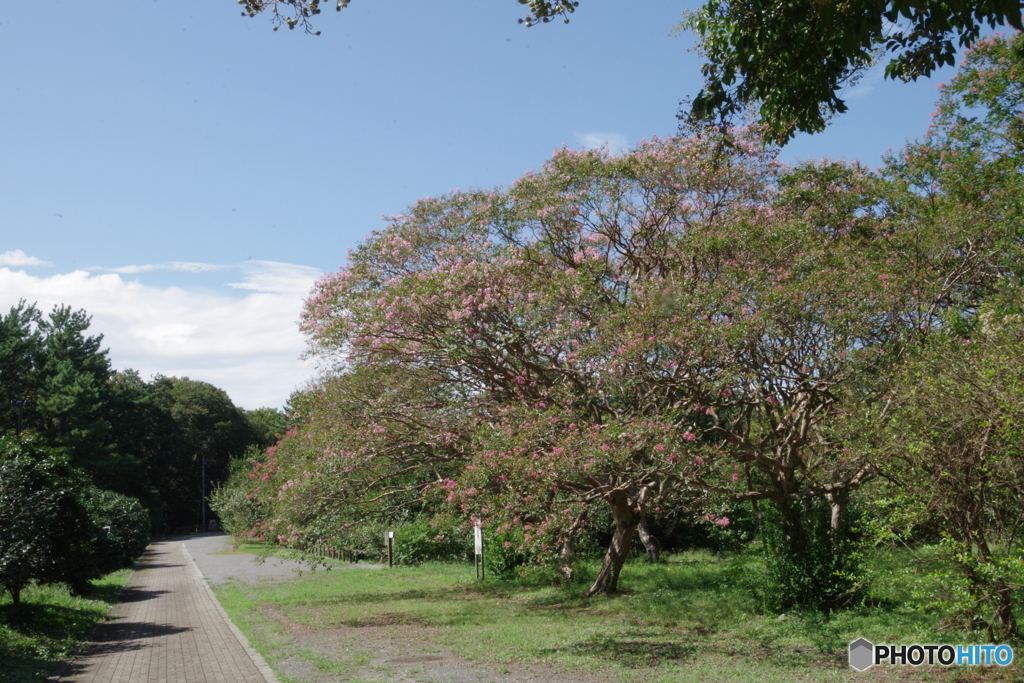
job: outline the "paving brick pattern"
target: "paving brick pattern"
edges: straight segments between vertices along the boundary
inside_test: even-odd
[[[64,671],[50,681],[90,683],[274,683],[273,676],[243,643],[213,597],[181,542],[158,542],[150,546],[110,615],[111,620],[98,624],[90,639]]]

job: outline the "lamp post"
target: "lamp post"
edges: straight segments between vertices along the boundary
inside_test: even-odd
[[[206,454],[204,449],[201,462],[201,497],[200,501],[201,511],[201,522],[200,533],[204,533],[206,530],[206,506],[205,495],[206,473]]]

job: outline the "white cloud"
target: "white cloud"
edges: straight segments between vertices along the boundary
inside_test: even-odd
[[[157,271],[162,271],[166,270],[196,273],[207,273],[225,269],[230,267],[220,265],[192,262],[167,262],[169,263],[157,264],[131,265],[114,268],[96,268],[93,270],[102,270],[108,272],[122,274],[136,274]]]
[[[861,100],[869,96],[884,81],[885,69],[886,63],[879,62],[873,65],[865,72],[861,76],[857,82],[852,86],[845,89],[842,95],[845,99],[854,101]]]
[[[113,268],[94,268],[90,270],[126,275],[140,274],[158,271],[174,271],[190,273],[211,273],[221,271],[232,271],[241,273],[241,281],[224,283],[231,288],[257,292],[304,295],[308,293],[313,284],[322,274],[319,270],[308,266],[278,262],[257,260],[235,265],[222,265],[197,262],[170,262],[159,264],[130,265]]]
[[[248,261],[240,266],[243,274],[243,282],[227,284],[234,288],[262,292],[299,294],[303,295],[308,294],[314,282],[321,277],[322,272],[312,267],[285,263],[266,261]]]
[[[576,137],[580,145],[585,149],[599,149],[607,146],[610,152],[616,155],[621,154],[629,150],[630,146],[629,142],[625,135],[614,133],[590,132],[588,133],[576,133]]]
[[[304,384],[313,372],[312,364],[298,360],[306,345],[296,325],[304,297],[321,272],[309,267],[269,262],[251,262],[239,266],[244,281],[229,286],[250,291],[242,296],[232,292],[190,291],[180,287],[153,287],[122,279],[121,272],[93,273],[82,270],[40,278],[7,268],[0,268],[0,315],[21,299],[36,303],[44,313],[60,303],[92,314],[92,334],[102,333],[115,369],[136,368],[145,379],[157,374],[203,380],[224,389],[236,404],[250,409],[262,406],[280,407],[294,389]],[[173,267],[153,269],[209,272],[203,268]]]
[[[19,249],[15,250],[9,251],[0,254],[0,266],[15,267],[35,266],[40,267],[46,267],[53,264],[43,261],[35,257],[29,256]]]

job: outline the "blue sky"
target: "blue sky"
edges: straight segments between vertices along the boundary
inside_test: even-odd
[[[584,0],[568,25],[520,26],[523,7],[513,0],[356,0],[340,14],[329,10],[315,20],[321,36],[272,29],[266,17],[246,18],[233,0],[96,3],[51,0],[6,4],[0,19],[0,285],[0,312],[24,298],[46,309],[60,302],[93,313],[93,331],[103,333],[115,368],[196,378],[220,386],[242,407],[279,406],[312,374],[312,367],[298,359],[304,345],[295,325],[303,297],[318,274],[339,268],[348,249],[416,199],[460,188],[507,185],[562,146],[581,147],[607,142],[614,150],[675,131],[678,102],[700,90],[699,63],[690,34],[670,35],[691,2]],[[924,133],[939,84],[952,70],[914,84],[883,82],[879,67],[847,94],[851,110],[821,135],[799,137],[782,154],[785,160],[843,156],[875,164],[882,153]]]

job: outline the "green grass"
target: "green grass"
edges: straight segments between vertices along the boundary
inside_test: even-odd
[[[341,570],[312,572],[297,580],[273,584],[223,586],[215,590],[226,610],[273,666],[294,658],[344,679],[369,658],[357,651],[330,657],[295,642],[294,629],[318,632],[366,627],[394,627],[497,670],[541,664],[565,671],[582,671],[615,681],[660,683],[692,681],[831,681],[861,679],[960,681],[1018,680],[1017,669],[876,669],[858,675],[846,665],[846,644],[860,636],[885,643],[944,642],[984,642],[967,634],[936,633],[942,616],[904,599],[881,595],[881,607],[866,607],[835,613],[831,618],[815,614],[762,614],[744,586],[758,571],[757,559],[714,562],[709,554],[671,555],[664,564],[631,563],[623,570],[620,595],[585,599],[580,596],[586,585],[541,586],[499,581],[475,582],[471,565],[437,564],[377,571]],[[905,589],[896,583],[882,588],[894,596]],[[885,557],[881,562],[900,566],[901,558]]]
[[[131,574],[131,570],[122,570],[94,582],[95,590],[86,597],[72,597],[65,587],[57,585],[41,586],[31,585],[22,592],[20,607],[12,606],[9,593],[0,594],[0,683],[22,683],[45,680],[59,662],[68,658],[76,644],[86,637],[96,621],[103,618],[115,600],[118,590],[126,584]]]

